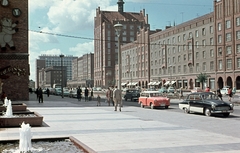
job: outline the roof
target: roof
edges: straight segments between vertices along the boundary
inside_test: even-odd
[[[112,11],[101,11],[103,16],[103,19],[108,22],[111,22],[117,20],[132,21],[145,22],[145,18],[143,14],[141,13],[139,13],[125,12],[121,13]]]
[[[161,93],[158,91],[144,91],[141,93]]]

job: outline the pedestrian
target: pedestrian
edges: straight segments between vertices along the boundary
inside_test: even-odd
[[[179,100],[183,98],[183,92],[182,87],[180,87],[179,92]]]
[[[85,87],[84,96],[85,94],[85,102],[88,101],[89,89],[88,91],[87,87]]]
[[[217,92],[218,98],[223,101],[222,96],[220,89],[219,87],[217,90]]]
[[[38,89],[38,96],[39,104],[40,102],[43,103],[43,93],[41,87]]]
[[[47,87],[46,93],[47,91],[47,96],[49,97],[50,92],[48,88]]]
[[[106,94],[106,98],[108,105],[109,107],[110,105],[110,95],[111,93],[110,88],[108,88]]]
[[[119,111],[121,111],[122,101],[122,97],[121,90],[118,89],[116,85],[115,88],[115,90],[113,92],[113,99],[115,103],[115,110],[113,111],[117,111],[117,107],[119,106]]]
[[[38,86],[35,92],[35,93],[37,97],[37,101],[39,97],[38,92],[39,88]]]
[[[92,100],[94,96],[93,95],[93,88],[91,88],[90,95],[90,100]]]
[[[101,98],[98,93],[97,100],[97,106],[101,106],[100,99],[101,101]]]
[[[111,102],[114,107],[113,94],[114,86],[113,85],[111,89],[110,87],[110,104]]]
[[[210,92],[210,87],[207,87],[205,90],[205,92]]]
[[[232,93],[232,89],[233,88],[229,87],[228,92],[228,98],[229,102],[231,102],[233,94]]]
[[[80,85],[77,90],[77,97],[78,101],[81,101],[81,97],[82,91],[80,87]]]

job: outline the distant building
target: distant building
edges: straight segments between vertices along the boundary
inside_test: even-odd
[[[36,59],[36,81],[36,86],[39,86],[41,84],[40,81],[40,75],[39,73],[43,68],[44,72],[48,67],[59,66],[61,66],[61,57],[60,59],[59,55],[42,55],[38,57],[40,58],[38,59]],[[65,78],[68,82],[68,80],[72,80],[72,61],[75,59],[77,59],[77,57],[71,55],[67,55],[62,58],[63,62],[63,66],[66,67],[66,78]],[[41,73],[43,76],[41,76],[43,79],[44,75],[44,73]],[[46,82],[45,78],[44,79]],[[53,79],[54,81],[54,78]],[[41,80],[42,82],[42,79]]]
[[[85,54],[82,56],[78,58],[73,60],[72,66],[72,70],[73,74],[72,73],[73,78],[72,80],[67,82],[69,88],[75,88],[79,86],[84,87],[93,87],[94,85],[94,54],[92,53],[88,53],[90,54]]]
[[[140,29],[145,28],[149,28],[148,19],[148,15],[145,15],[145,10],[140,11],[140,13],[130,12],[124,12],[124,4],[123,0],[118,0],[117,5],[118,3],[118,11],[101,11],[99,6],[96,10],[96,15],[94,21],[94,79],[94,86],[99,87],[106,87],[117,84],[118,81],[117,72],[114,67],[119,63],[117,63],[118,59],[118,38],[114,29],[114,25],[119,23],[123,25],[122,35],[121,36],[121,40],[122,44],[126,44],[132,42],[136,39],[137,33]]]

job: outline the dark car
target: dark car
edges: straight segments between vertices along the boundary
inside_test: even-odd
[[[230,113],[233,113],[233,104],[228,102],[225,102],[219,99],[217,95],[211,92],[195,92],[197,93],[192,93],[188,95],[186,99],[182,102],[179,103],[179,108],[183,110],[184,110],[185,113],[188,113],[193,112],[205,114],[206,116],[210,116],[213,114],[221,114],[226,117],[228,117]]]
[[[129,99],[132,101],[137,101],[140,96],[140,90],[136,89],[128,89],[127,91],[126,89],[126,94],[124,96],[125,101],[127,101]]]

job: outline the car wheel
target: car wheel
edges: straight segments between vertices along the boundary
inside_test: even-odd
[[[152,110],[153,109],[154,109],[153,103],[152,102],[150,106]]]
[[[168,109],[169,107],[170,106],[165,106],[165,109]]]
[[[224,113],[223,116],[225,117],[227,117],[231,114],[229,113]]]
[[[185,114],[186,112],[188,115],[189,111],[188,108],[184,107],[186,108],[183,108]]]
[[[142,102],[140,104],[142,109],[143,107],[144,109],[144,106]]]
[[[205,115],[207,116],[211,116],[211,110],[208,108],[206,108],[204,112]]]

